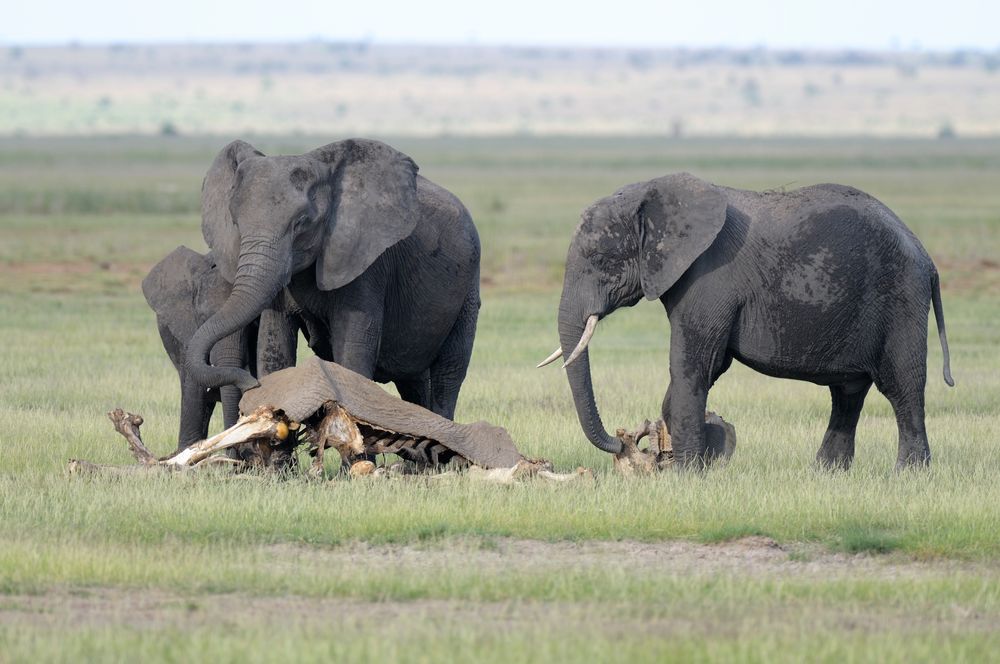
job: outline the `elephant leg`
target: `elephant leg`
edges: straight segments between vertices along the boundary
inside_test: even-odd
[[[241,390],[236,386],[229,385],[219,388],[221,402],[223,410],[223,417],[224,427],[228,429],[236,424],[239,418],[239,405],[242,395]]]
[[[430,377],[428,372],[424,372],[421,376],[413,379],[401,380],[394,381],[401,398],[406,401],[420,406],[424,408],[430,409],[431,403],[431,386]]]
[[[282,295],[279,295],[275,307],[263,310],[260,317],[257,341],[257,353],[256,362],[257,377],[261,378],[271,373],[296,365],[298,327],[292,317],[286,313],[280,305]]]
[[[333,361],[369,379],[374,376],[382,334],[385,296],[384,288],[361,277],[338,291],[329,322]]]
[[[249,358],[247,349],[246,330],[240,330],[220,340],[212,349],[210,355],[212,365],[219,367],[228,367],[247,368]],[[235,425],[239,417],[239,403],[242,393],[236,385],[226,385],[219,388],[219,400],[222,404],[225,429]]]
[[[179,372],[181,388],[181,404],[180,425],[178,439],[178,450],[182,450],[193,443],[206,438],[218,391],[205,389],[194,381],[186,378],[186,371]]]
[[[830,386],[832,401],[832,408],[829,424],[816,458],[819,465],[826,468],[846,470],[850,468],[855,452],[855,433],[866,396],[872,384],[869,379],[860,383]]]
[[[912,356],[903,357],[904,353],[893,351],[876,383],[879,389],[889,401],[895,413],[898,432],[898,452],[896,470],[915,465],[927,466],[930,461],[930,449],[925,427],[924,389],[926,382],[926,344],[921,354],[915,348]]]
[[[460,390],[466,376],[472,353],[480,304],[479,293],[477,289],[468,295],[456,321],[430,368],[431,411],[448,419],[453,419]]]
[[[679,468],[703,468],[707,463],[707,436],[705,419],[708,393],[713,383],[730,365],[731,359],[726,351],[727,334],[720,333],[711,338],[701,336],[690,338],[683,325],[676,325],[672,331],[670,357],[670,383],[663,402],[663,417],[670,433],[675,461]]]

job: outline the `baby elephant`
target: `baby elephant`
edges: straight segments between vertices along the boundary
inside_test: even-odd
[[[663,414],[678,465],[703,464],[707,450],[705,415],[708,391],[734,360],[770,376],[803,380],[829,387],[833,404],[829,424],[817,456],[821,465],[848,468],[855,454],[855,431],[866,395],[873,384],[891,402],[899,431],[897,467],[929,462],[930,453],[924,421],[928,310],[932,304],[944,357],[944,380],[952,384],[937,270],[921,243],[889,208],[865,193],[847,186],[821,184],[787,192],[755,192],[717,186],[683,172],[627,186],[586,208],[569,248],[558,319],[561,347],[550,359],[566,353],[567,374],[580,423],[589,441],[605,451],[619,453],[622,442],[606,433],[596,406],[586,349],[598,321],[621,307],[634,305],[643,297],[663,303],[670,325],[669,387],[663,402]]]
[[[232,386],[205,390],[188,376],[184,366],[186,348],[195,331],[229,298],[232,286],[225,281],[216,267],[211,253],[204,255],[181,245],[156,265],[142,282],[143,294],[156,315],[163,346],[178,372],[181,390],[181,412],[178,448],[182,449],[196,441],[206,438],[211,417],[216,403],[222,401],[225,427],[233,426],[239,417],[240,389]],[[211,350],[211,361],[214,366],[241,368],[257,375],[255,367],[257,326],[256,322],[220,340]]]

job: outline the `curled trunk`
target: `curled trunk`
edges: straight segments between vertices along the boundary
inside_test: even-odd
[[[274,243],[266,240],[244,240],[241,244],[241,257],[231,295],[219,310],[197,330],[188,345],[186,367],[189,374],[199,385],[208,388],[235,384],[242,392],[255,387],[259,384],[251,373],[240,367],[219,367],[208,364],[209,354],[214,345],[225,337],[243,329],[256,319],[275,297],[287,280],[287,270]]]

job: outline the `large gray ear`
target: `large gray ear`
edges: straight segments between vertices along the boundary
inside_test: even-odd
[[[219,152],[208,171],[203,182],[202,191],[202,228],[204,239],[215,255],[218,267],[224,278],[230,283],[234,281],[239,256],[240,240],[240,233],[230,213],[230,202],[236,179],[236,172],[240,162],[249,157],[264,155],[249,144],[239,139],[228,144]]]
[[[417,224],[418,212],[416,185],[417,165],[406,155],[381,142],[362,139],[348,139],[319,148],[308,155],[332,166],[332,203],[326,236],[316,266],[318,287],[323,290],[336,289],[352,281],[368,268],[386,249],[411,234]]]
[[[673,285],[702,253],[711,245],[725,223],[728,202],[718,188],[687,173],[663,176],[649,182],[637,210],[640,235],[640,280],[644,294],[649,300],[657,299]]]
[[[181,245],[153,267],[142,283],[142,291],[149,305],[157,315],[158,321],[166,326],[177,339],[185,343],[192,337],[200,324],[196,303],[198,291],[206,275],[211,269],[211,258]]]

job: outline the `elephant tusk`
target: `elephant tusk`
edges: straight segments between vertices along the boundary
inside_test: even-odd
[[[553,353],[535,367],[540,368],[545,366],[553,362],[562,356],[563,354],[561,347],[556,349]]]
[[[564,369],[577,359],[586,349],[595,331],[599,318],[597,314],[593,314],[587,320],[585,328],[579,342],[568,358],[561,367]]]

